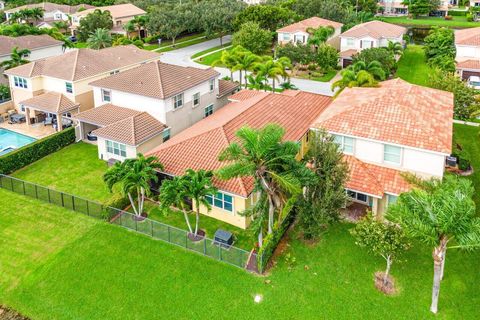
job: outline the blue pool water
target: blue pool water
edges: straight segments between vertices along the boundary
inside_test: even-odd
[[[6,129],[0,128],[0,156],[19,148],[23,146],[32,143],[37,139],[28,136],[11,131]]]

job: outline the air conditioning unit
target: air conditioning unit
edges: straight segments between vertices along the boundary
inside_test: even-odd
[[[455,167],[457,164],[457,158],[453,156],[447,156],[446,159],[446,165],[450,167]]]

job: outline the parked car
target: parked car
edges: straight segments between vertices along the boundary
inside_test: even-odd
[[[77,40],[76,36],[71,36],[67,38],[72,42],[77,42]]]
[[[478,76],[470,76],[467,81],[468,86],[474,89],[479,90],[480,90],[480,77]]]

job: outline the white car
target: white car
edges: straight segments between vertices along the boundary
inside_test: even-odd
[[[468,86],[474,89],[479,90],[480,90],[480,77],[478,76],[470,76],[467,81]]]

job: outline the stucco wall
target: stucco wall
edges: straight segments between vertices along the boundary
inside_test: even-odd
[[[480,47],[470,46],[466,46],[456,45],[457,53],[456,55],[457,59],[468,58],[473,58],[480,59]]]

